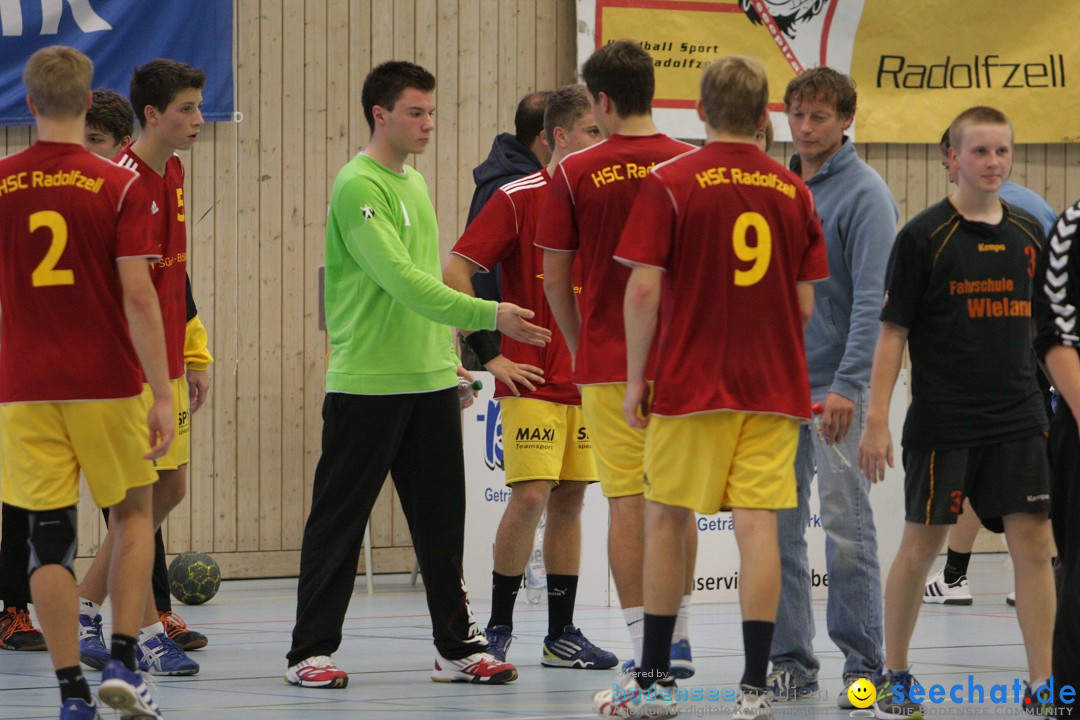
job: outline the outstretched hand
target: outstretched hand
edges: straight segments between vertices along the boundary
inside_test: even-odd
[[[528,322],[536,314],[532,311],[508,302],[499,302],[496,321],[496,329],[505,335],[525,344],[537,346],[543,346],[550,342],[552,335],[551,330]]]

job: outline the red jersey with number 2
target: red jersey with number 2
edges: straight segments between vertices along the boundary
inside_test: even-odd
[[[158,243],[147,230],[148,201],[137,184],[137,175],[89,152],[77,144],[39,141],[28,149],[0,160],[0,402],[71,401],[132,397],[142,392],[141,369],[131,341],[123,309],[122,292],[116,263],[118,258],[158,258]]]

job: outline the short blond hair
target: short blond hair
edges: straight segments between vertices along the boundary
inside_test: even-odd
[[[947,132],[950,147],[955,148],[958,152],[961,147],[964,129],[972,125],[1000,125],[1009,127],[1011,145],[1014,141],[1014,129],[1011,122],[1003,112],[995,108],[987,106],[973,106],[960,113],[951,123]]]
[[[708,125],[715,130],[751,136],[756,133],[761,117],[765,113],[768,102],[768,83],[765,68],[758,59],[747,56],[727,56],[715,60],[706,67],[701,78],[701,101]]]
[[[56,45],[40,49],[33,53],[24,67],[23,82],[38,114],[48,117],[78,117],[86,111],[93,77],[93,63],[85,54],[71,47]]]

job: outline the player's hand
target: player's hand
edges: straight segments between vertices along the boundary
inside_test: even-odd
[[[144,455],[144,459],[151,460],[161,457],[166,453],[174,437],[175,431],[175,412],[171,397],[164,397],[156,398],[151,406],[148,416],[150,451]]]
[[[644,428],[648,425],[651,409],[649,403],[649,390],[647,382],[643,379],[638,379],[633,381],[628,380],[623,405],[623,411],[629,426],[635,428]]]
[[[187,369],[186,376],[188,387],[190,412],[195,413],[207,400],[210,386],[210,381],[208,372],[204,370]]]
[[[859,443],[857,454],[857,464],[867,478],[875,483],[884,480],[887,467],[894,467],[892,440],[890,431],[886,423],[868,422]]]
[[[498,306],[496,322],[496,328],[505,335],[525,344],[537,346],[543,346],[550,342],[552,334],[549,329],[527,322],[536,315],[533,311],[522,308],[512,303],[500,302]]]
[[[822,405],[821,428],[821,435],[827,444],[835,444],[842,441],[850,428],[854,414],[855,406],[853,401],[843,396],[833,392],[828,392]]]
[[[497,379],[505,384],[515,396],[520,397],[520,392],[517,387],[518,383],[530,391],[535,391],[537,385],[544,383],[543,370],[535,366],[517,363],[500,354],[484,365],[485,369],[492,373]]]

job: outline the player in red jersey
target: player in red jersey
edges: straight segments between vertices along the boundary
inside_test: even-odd
[[[731,509],[740,553],[740,593],[746,661],[735,718],[771,718],[766,673],[780,590],[780,570],[776,510],[796,506],[794,463],[800,424],[810,417],[810,395],[802,332],[813,310],[813,281],[828,276],[823,234],[811,194],[799,178],[760,151],[753,137],[767,119],[768,88],[764,66],[754,58],[733,56],[713,61],[702,76],[699,115],[707,123],[707,145],[656,167],[642,186],[616,252],[616,258],[634,268],[626,288],[624,313],[627,342],[627,388],[623,409],[628,424],[646,429],[645,589],[644,652],[636,673],[623,682],[624,697],[659,683],[654,699],[629,700],[604,690],[593,699],[601,716],[634,709],[664,716],[677,712],[669,688],[668,650],[685,576],[683,537],[695,511],[705,514]],[[659,327],[654,395],[649,399],[647,363]]]
[[[76,552],[78,478],[81,470],[98,505],[113,507],[116,545],[109,570],[114,597],[112,651],[103,673],[101,700],[126,712],[161,717],[136,669],[135,645],[152,559],[151,487],[156,478],[150,461],[165,453],[175,432],[160,309],[145,261],[159,257],[157,244],[146,228],[147,202],[134,173],[88,153],[81,144],[93,70],[91,60],[73,48],[54,46],[34,52],[23,71],[29,106],[38,126],[38,141],[28,149],[0,161],[0,302],[5,310],[0,328],[0,454],[4,456],[0,494],[4,502],[30,511],[31,591],[61,688],[61,720],[86,720],[97,717],[95,704],[79,665],[76,625],[78,601],[72,563]],[[154,398],[143,392],[143,377],[148,381]]]
[[[552,155],[547,168],[500,186],[458,241],[442,272],[447,285],[472,295],[471,277],[501,264],[501,298],[536,309],[535,323],[553,329],[553,340],[545,347],[530,346],[503,337],[502,352],[484,364],[496,377],[495,396],[500,402],[505,452],[506,480],[512,493],[496,534],[492,580],[492,613],[485,631],[490,653],[503,662],[512,637],[514,605],[542,512],[548,511],[544,534],[544,558],[547,574],[549,620],[541,665],[597,670],[617,665],[617,656],[593,645],[572,623],[580,563],[581,514],[586,483],[597,480],[592,450],[581,414],[580,394],[571,381],[570,355],[544,299],[542,281],[542,251],[532,243],[551,173],[566,155],[593,145],[600,137],[582,86],[572,85],[558,90],[547,99],[543,126]]]
[[[206,372],[185,369],[184,351],[187,307],[185,290],[187,257],[186,208],[183,195],[184,167],[175,152],[191,149],[204,122],[200,111],[205,73],[175,60],[154,59],[133,71],[129,94],[142,130],[135,142],[114,159],[118,165],[137,171],[140,185],[150,199],[150,227],[160,242],[162,258],[153,266],[152,275],[161,305],[176,416],[176,439],[170,452],[155,463],[159,478],[154,491],[154,523],[159,528],[167,515],[186,495],[186,467],[190,459],[190,410],[202,403],[209,386]],[[149,673],[163,675],[194,675],[200,668],[165,631],[148,586],[148,600],[139,642],[139,660]],[[81,585],[81,657],[92,668],[101,652],[100,607],[107,593],[105,569],[112,548],[108,534]]]
[[[641,183],[653,166],[694,148],[657,132],[650,113],[654,83],[653,60],[638,44],[619,40],[596,51],[581,69],[595,120],[606,140],[565,158],[554,172],[534,243],[544,249],[544,290],[550,306],[575,360],[573,381],[581,385],[584,419],[590,433],[602,489],[610,504],[609,560],[636,657],[640,659],[642,635],[643,481],[644,431],[627,427],[621,411],[626,376],[625,349],[621,310],[623,293],[630,270],[611,258]],[[672,652],[675,671],[679,677],[691,677],[693,670],[687,627],[691,586],[688,582]],[[687,578],[692,578],[697,537],[695,528],[688,528]],[[584,283],[580,300],[574,295],[572,269],[579,253]]]

